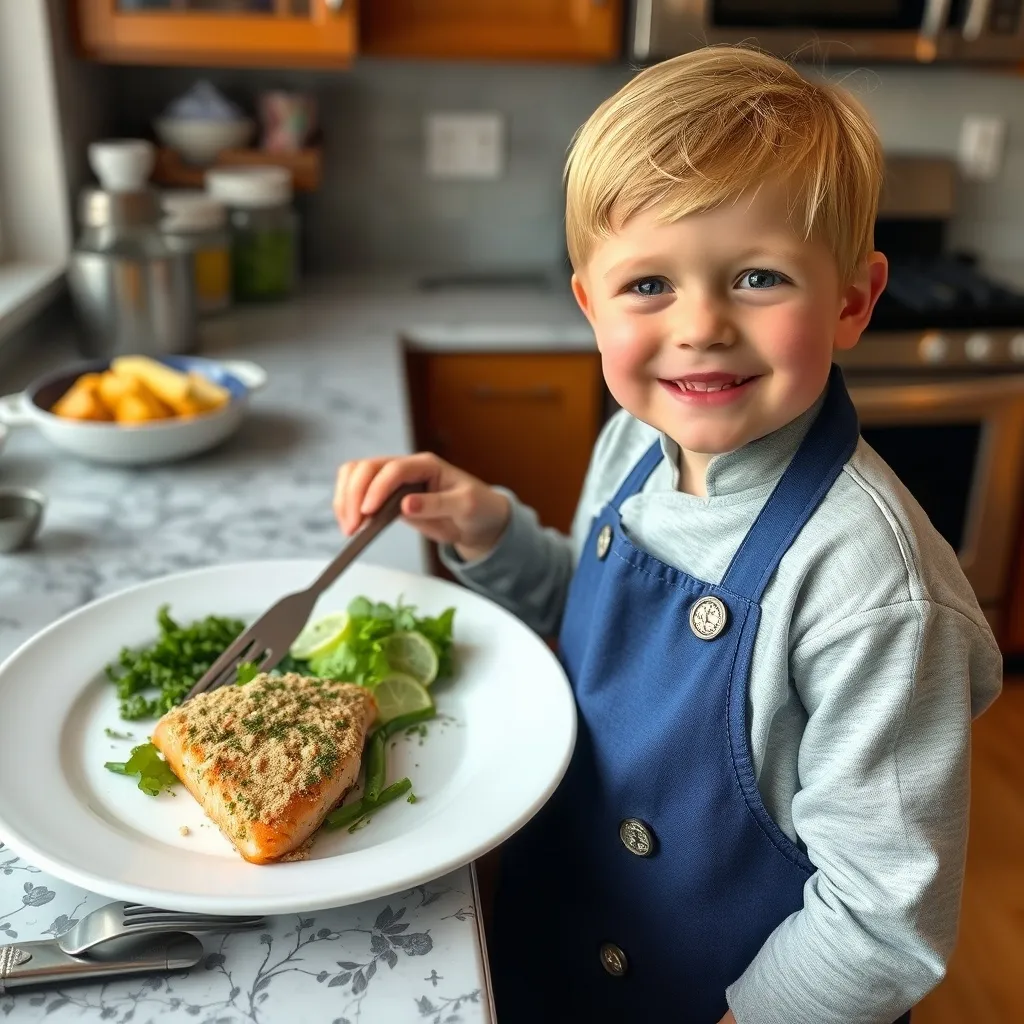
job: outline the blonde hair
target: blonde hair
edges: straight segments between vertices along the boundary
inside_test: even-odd
[[[734,201],[768,179],[791,185],[792,214],[806,237],[817,236],[831,249],[844,284],[873,248],[873,228],[883,176],[883,159],[879,139],[867,113],[852,95],[835,85],[809,81],[782,59],[748,48],[715,45],[646,68],[600,106],[575,135],[565,169],[567,246],[574,269],[583,269],[597,242],[638,212],[654,209],[663,224]]]

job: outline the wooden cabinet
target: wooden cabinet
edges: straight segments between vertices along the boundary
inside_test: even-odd
[[[361,13],[361,52],[376,56],[423,58],[479,58],[544,60],[614,60],[621,52],[623,8],[622,0],[375,0],[366,0]]]
[[[406,357],[417,448],[431,451],[489,483],[507,487],[536,510],[543,524],[568,532],[601,422],[603,394],[599,357],[596,353],[433,353],[411,350]]]
[[[80,50],[89,58],[111,63],[272,66],[344,66],[350,62],[357,45],[357,0],[75,0]]]

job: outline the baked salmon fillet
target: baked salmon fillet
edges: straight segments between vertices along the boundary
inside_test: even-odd
[[[168,712],[158,721],[151,739],[178,777],[247,862],[269,864],[296,850],[318,827],[357,779],[367,731],[377,715],[373,695],[364,687],[293,674],[280,675],[260,674],[245,686],[229,685],[197,696]]]

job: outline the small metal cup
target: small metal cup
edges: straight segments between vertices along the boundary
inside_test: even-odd
[[[0,487],[0,552],[12,552],[27,546],[35,536],[41,523],[47,499],[43,494],[33,489],[22,487]]]

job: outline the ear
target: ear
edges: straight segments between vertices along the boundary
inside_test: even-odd
[[[586,291],[585,286],[581,278],[578,274],[574,273],[571,278],[571,288],[574,296],[581,310],[593,328],[594,325],[593,312],[592,304]]]
[[[868,256],[852,281],[846,286],[841,295],[842,303],[834,339],[834,347],[841,350],[850,349],[856,345],[868,324],[874,307],[887,282],[888,266],[886,258],[882,253],[875,251]]]

